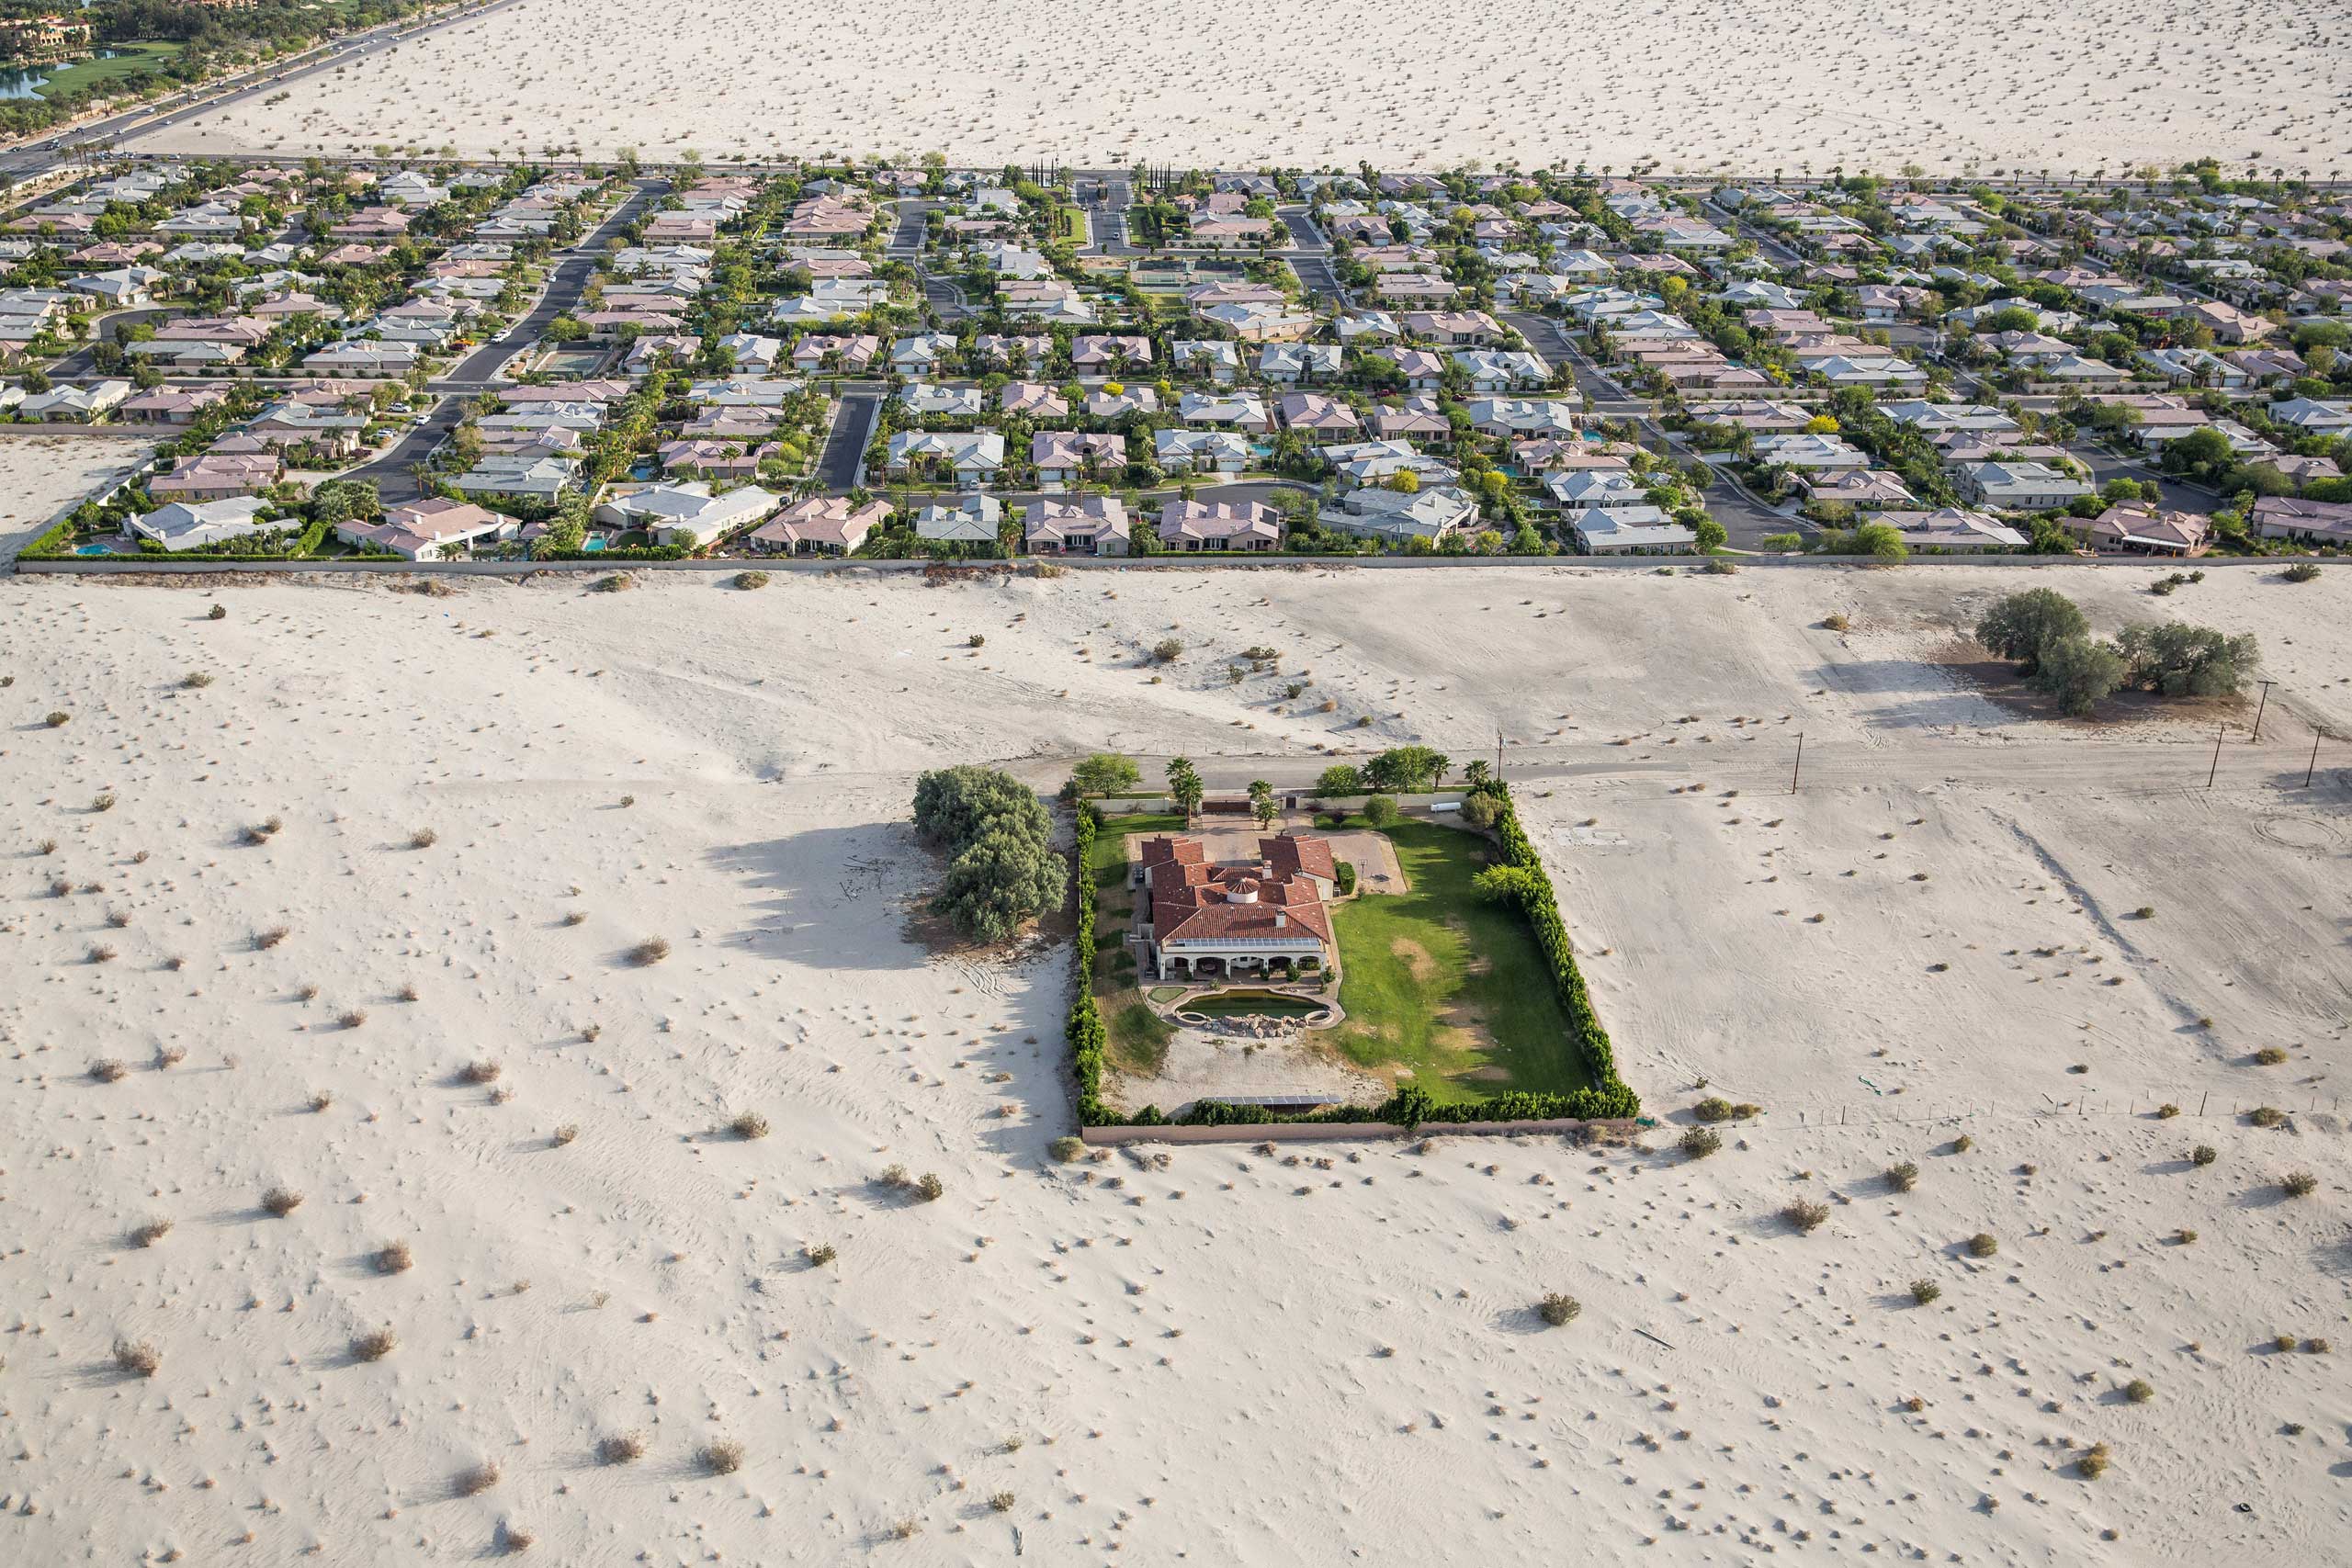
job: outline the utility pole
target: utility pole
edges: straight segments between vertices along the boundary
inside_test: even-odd
[[[2265,679],[2258,682],[2262,688],[2261,699],[2258,705],[2257,715],[2250,739],[2250,743],[2258,742],[2263,716],[2266,711],[2268,691],[2276,683],[2274,680]]]
[[[1504,773],[1503,754],[1504,739],[1502,728],[1498,725],[1496,735],[1496,755],[1494,776],[1498,784],[1503,780]]]
[[[1802,763],[1802,755],[1804,732],[1799,731],[1797,738],[1797,746],[1792,770],[1790,792],[1792,795],[1797,793]]]
[[[2224,722],[2217,729],[2217,736],[2211,765],[2209,769],[2208,790],[2212,786],[2218,769],[2218,760],[2226,726]]]

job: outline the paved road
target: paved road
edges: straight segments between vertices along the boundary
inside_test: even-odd
[[[266,70],[192,90],[194,96],[157,117],[155,105],[145,105],[50,134],[0,153],[0,169],[22,182],[72,160],[77,146],[104,144],[118,138],[153,133],[226,107],[285,89],[289,85],[337,68],[356,57],[385,46],[480,17],[518,4],[521,0],[489,0],[485,3],[424,22],[395,22],[324,44],[305,64],[273,73]]]
[[[912,260],[922,249],[930,213],[937,204],[927,200],[900,199],[897,209],[898,222],[886,252],[891,257]]]
[[[871,426],[883,395],[877,391],[844,391],[838,403],[835,417],[818,464],[816,478],[826,493],[843,494],[854,487]]]
[[[1277,214],[1290,232],[1294,243],[1284,257],[1310,292],[1332,300],[1344,309],[1350,301],[1332,264],[1330,242],[1313,222],[1307,209],[1299,205],[1277,208]]]
[[[368,463],[337,477],[375,483],[381,499],[390,503],[413,500],[422,491],[411,469],[428,459],[460,423],[462,398],[453,395],[441,399],[424,423],[407,433],[386,453]]]
[[[594,276],[606,240],[622,231],[665,188],[661,181],[647,179],[600,224],[557,257],[537,305],[497,337],[483,344],[441,378],[447,382],[486,385],[498,378],[508,359],[539,341],[552,321],[577,307]]]
[[[1105,255],[1131,256],[1140,253],[1128,240],[1126,211],[1132,204],[1131,183],[1128,175],[1106,173],[1102,175],[1102,197],[1096,206],[1092,221],[1093,251]]]

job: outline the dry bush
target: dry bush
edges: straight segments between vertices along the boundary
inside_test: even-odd
[[[412,849],[420,851],[431,848],[438,841],[437,830],[428,827],[417,829],[411,835],[409,845]]]
[[[368,1015],[364,1009],[348,1009],[337,1015],[337,1022],[344,1030],[356,1030],[361,1028],[368,1021]]]
[[[419,988],[414,982],[407,982],[401,987],[397,994],[397,999],[406,1003],[414,1003],[422,999]]]
[[[575,1141],[579,1135],[580,1130],[576,1123],[565,1123],[558,1126],[550,1135],[550,1142],[555,1146],[565,1146]]]
[[[300,1191],[280,1186],[269,1189],[262,1197],[262,1207],[275,1217],[287,1217],[304,1202],[304,1195]]]
[[[891,1164],[876,1179],[878,1185],[893,1190],[903,1190],[910,1182],[910,1173],[903,1165]]]
[[[1920,1172],[1916,1163],[1905,1161],[1892,1167],[1885,1172],[1885,1180],[1892,1190],[1898,1192],[1909,1192],[1917,1186]]]
[[[628,1464],[642,1457],[649,1445],[642,1432],[629,1431],[606,1436],[599,1441],[596,1451],[599,1461],[608,1465]]]
[[[936,1201],[945,1191],[944,1180],[935,1174],[926,1172],[916,1183],[914,1189],[916,1195],[923,1201]]]
[[[1997,1239],[1989,1233],[1977,1233],[1966,1242],[1966,1249],[1971,1257],[1982,1259],[1993,1257],[1997,1253],[1999,1246]]]
[[[132,916],[128,910],[116,909],[107,911],[106,919],[108,925],[115,929],[125,929],[131,923]]]
[[[187,1053],[186,1048],[178,1045],[164,1045],[158,1047],[153,1057],[153,1066],[158,1070],[167,1069],[177,1066],[186,1060]]]
[[[331,1108],[334,1102],[334,1094],[329,1090],[322,1089],[314,1092],[309,1100],[309,1108],[314,1113],[322,1113]]]
[[[2255,1060],[2258,1065],[2268,1066],[2276,1066],[2285,1064],[2289,1059],[2289,1054],[2284,1048],[2274,1045],[2263,1048],[2255,1054]]]
[[[291,934],[288,927],[278,925],[256,933],[253,939],[254,947],[258,950],[266,951],[281,944]]]
[[[835,1247],[831,1243],[822,1243],[806,1249],[806,1256],[812,1266],[822,1267],[830,1265],[835,1261],[837,1255]]]
[[[734,1117],[729,1124],[729,1129],[739,1139],[752,1140],[763,1138],[769,1134],[770,1126],[766,1118],[757,1111],[746,1111]]]
[[[1822,624],[1826,629],[1841,632],[1850,629],[1849,618],[1841,613],[1833,613],[1825,616]]]
[[[71,715],[62,710],[53,710],[46,715],[45,722],[48,727],[54,728],[62,727],[70,721]]]
[[[565,914],[562,922],[566,927],[576,927],[585,922],[588,917],[585,910],[573,909]]]
[[[461,1068],[458,1076],[463,1083],[477,1086],[486,1085],[497,1081],[503,1071],[503,1065],[494,1059],[477,1059]]]
[[[2300,1170],[2290,1173],[2279,1180],[2281,1189],[2289,1197],[2301,1198],[2305,1197],[2316,1190],[2318,1184],[2315,1175],[2312,1172]]]
[[[1723,1142],[1721,1134],[1710,1127],[1693,1127],[1686,1130],[1679,1139],[1678,1145],[1683,1155],[1693,1161],[1705,1158],[1721,1150]]]
[[[998,1513],[1008,1513],[1015,1505],[1015,1495],[1010,1491],[1000,1491],[991,1495],[989,1501],[991,1510]]]
[[[2181,1108],[2177,1104],[2166,1102],[2158,1108],[2156,1114],[2159,1119],[2173,1119],[2182,1114]]]
[[[129,1070],[126,1065],[118,1059],[105,1058],[93,1062],[88,1068],[89,1076],[98,1081],[107,1083],[118,1082],[128,1075]]]
[[[670,956],[671,945],[666,939],[658,936],[647,939],[630,949],[628,956],[632,963],[639,966],[649,966],[661,962]]]
[[[93,964],[102,964],[112,962],[118,955],[116,948],[106,944],[94,944],[87,948],[85,954],[87,961]]]
[[[92,812],[102,813],[111,811],[117,803],[117,796],[111,793],[102,793],[94,797],[91,807]]]
[[[214,678],[210,673],[199,671],[190,671],[182,679],[181,685],[187,689],[202,689],[213,684]]]
[[[1082,1139],[1074,1135],[1065,1135],[1052,1140],[1048,1146],[1049,1156],[1057,1161],[1065,1163],[1077,1159],[1084,1153],[1085,1145]]]
[[[698,1451],[697,1460],[708,1472],[714,1475],[727,1475],[738,1472],[744,1462],[745,1450],[741,1442],[720,1438],[707,1444]]]
[[[350,1341],[350,1351],[355,1359],[366,1362],[375,1362],[386,1358],[398,1347],[397,1337],[391,1327],[386,1326],[368,1331],[355,1337]]]
[[[372,1258],[373,1265],[379,1274],[390,1275],[403,1272],[412,1268],[413,1263],[413,1252],[410,1243],[405,1240],[396,1239],[380,1247]]]
[[[1916,1304],[1926,1306],[1939,1299],[1941,1292],[1939,1284],[1933,1280],[1922,1278],[1912,1281],[1909,1287],[1910,1293]]]
[[[746,570],[737,573],[733,581],[739,590],[749,591],[760,589],[767,585],[770,581],[770,574],[761,570]]]
[[[1963,1134],[1953,1139],[1950,1146],[1954,1154],[1963,1154],[1973,1149],[1975,1142],[1971,1135]]]
[[[174,1227],[174,1222],[166,1217],[158,1217],[142,1224],[131,1233],[132,1239],[142,1248],[154,1247],[168,1235]]]
[[[2155,1393],[2153,1386],[2146,1379],[2134,1379],[2126,1385],[2123,1391],[2128,1401],[2134,1404],[2144,1404],[2152,1400]]]
[[[162,1357],[161,1350],[150,1341],[118,1338],[112,1347],[112,1360],[117,1369],[125,1373],[152,1378],[160,1371]]]
[[[461,1472],[453,1482],[454,1490],[460,1495],[469,1496],[478,1495],[496,1486],[503,1476],[499,1463],[494,1461],[486,1461]]]
[[[1809,1234],[1826,1222],[1830,1212],[1826,1204],[1813,1201],[1800,1201],[1783,1207],[1780,1216],[1788,1224],[1801,1233]]]
[[[2194,1165],[2201,1168],[2212,1165],[2218,1158],[2218,1151],[2209,1145],[2199,1145],[2192,1149],[2189,1158]]]
[[[2077,1472],[2086,1480],[2098,1480],[2109,1467],[2111,1457],[2107,1444],[2099,1443],[2085,1452],[2076,1461]]]
[[[1540,1299],[1535,1309],[1539,1317],[1549,1326],[1562,1326],[1575,1320],[1581,1314],[1581,1304],[1576,1298],[1558,1292],[1549,1292]]]
[[[537,1542],[536,1533],[528,1529],[510,1522],[503,1522],[500,1528],[499,1543],[503,1551],[510,1554],[521,1554],[530,1551]]]
[[[2269,1106],[2261,1106],[2248,1113],[2248,1119],[2255,1126],[2266,1128],[2275,1127],[2283,1123],[2287,1118],[2284,1111]]]

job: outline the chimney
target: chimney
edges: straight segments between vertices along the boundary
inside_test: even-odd
[[[1278,930],[1286,926],[1286,915],[1277,912],[1274,918],[1274,925]]]

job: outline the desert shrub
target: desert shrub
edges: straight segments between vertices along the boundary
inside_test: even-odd
[[[1891,1189],[1899,1192],[1908,1192],[1916,1187],[1920,1174],[1919,1168],[1916,1163],[1905,1161],[1892,1167],[1885,1172],[1885,1179]]]
[[[280,1186],[269,1189],[263,1196],[262,1204],[266,1211],[276,1217],[286,1217],[300,1206],[304,1200],[304,1195],[299,1191]]]
[[[2313,1337],[2303,1340],[2301,1346],[2303,1352],[2313,1354],[2327,1354],[2331,1352],[2331,1343],[2324,1337]]]
[[[2098,1480],[2109,1467],[2110,1456],[2108,1445],[2100,1442],[2079,1456],[2076,1461],[2077,1472],[2085,1480]]]
[[[2157,911],[2154,905],[2144,905],[2133,909],[2132,916],[2135,919],[2147,920],[2155,918]]]
[[[36,847],[37,853],[42,856],[53,855],[59,848],[58,840],[53,838],[44,838],[39,841]]]
[[[1536,1312],[1544,1323],[1551,1326],[1562,1326],[1575,1320],[1581,1314],[1581,1304],[1576,1298],[1558,1292],[1549,1292],[1537,1303]]]
[[[648,1447],[647,1439],[641,1432],[630,1431],[605,1436],[600,1440],[596,1451],[600,1462],[609,1465],[630,1463],[642,1457]]]
[[[1733,1114],[1733,1107],[1731,1102],[1720,1097],[1710,1097],[1698,1102],[1693,1108],[1693,1115],[1702,1122],[1717,1122],[1730,1120]]]
[[[85,959],[93,964],[101,964],[112,962],[118,955],[117,950],[109,945],[101,943],[89,946],[85,951]]]
[[[496,1486],[503,1478],[502,1469],[495,1461],[486,1461],[463,1472],[454,1479],[453,1487],[459,1495],[471,1496],[478,1495]]]
[[[1048,1146],[1049,1156],[1057,1162],[1066,1163],[1079,1158],[1085,1151],[1084,1140],[1075,1135],[1066,1135],[1055,1138]]]
[[[933,912],[947,917],[966,939],[989,943],[1006,941],[1025,921],[1060,904],[1069,871],[1061,856],[1051,849],[1052,819],[1033,791],[1001,771],[967,766],[927,772],[918,778],[913,814],[918,831],[945,852],[949,866],[932,905]]]
[[[160,1217],[149,1221],[137,1227],[131,1234],[135,1243],[142,1248],[155,1247],[172,1232],[174,1222],[168,1218]]]
[[[944,1195],[945,1189],[944,1181],[935,1174],[927,1172],[916,1182],[914,1191],[924,1201],[934,1201]]]
[[[494,1059],[477,1059],[461,1068],[458,1076],[463,1083],[477,1086],[485,1085],[494,1082],[502,1076],[503,1065]]]
[[[190,671],[182,679],[181,685],[186,689],[203,689],[213,683],[214,678],[209,672],[199,671]]]
[[[1784,1207],[1780,1213],[1783,1221],[1801,1233],[1809,1234],[1826,1222],[1829,1216],[1827,1205],[1815,1201],[1798,1201]]]
[[[388,1275],[404,1272],[413,1267],[413,1259],[411,1245],[407,1241],[396,1239],[380,1247],[372,1258],[373,1265],[379,1273]]]
[[[1694,1127],[1686,1130],[1679,1138],[1678,1145],[1682,1153],[1690,1159],[1702,1159],[1719,1151],[1723,1142],[1721,1134],[1709,1127]]]
[[[1015,1505],[1015,1495],[1010,1491],[1000,1491],[990,1495],[989,1503],[991,1510],[998,1513],[1009,1512]]]
[[[2282,1178],[2279,1186],[2288,1196],[2301,1198],[2308,1196],[2317,1190],[2318,1182],[2316,1177],[2310,1171],[2294,1171]]]
[[[729,1131],[740,1139],[750,1141],[766,1137],[771,1130],[768,1121],[761,1112],[747,1111],[738,1114],[729,1123]]]
[[[2166,1102],[2158,1108],[2156,1114],[2159,1119],[2173,1119],[2182,1114],[2181,1108],[2177,1104]]]
[[[387,1326],[371,1330],[354,1337],[350,1343],[351,1355],[357,1360],[368,1362],[379,1361],[390,1355],[397,1347],[398,1341],[393,1330]]]
[[[227,613],[224,606],[215,602],[209,608],[207,614],[207,619],[213,621],[219,621],[226,618]]]
[[[1997,1239],[1989,1233],[1978,1233],[1970,1238],[1966,1244],[1966,1249],[1972,1258],[1989,1258],[1997,1253],[1999,1246]]]
[[[186,1060],[187,1051],[185,1047],[175,1044],[158,1046],[154,1055],[153,1065],[157,1070],[164,1070],[177,1066]]]
[[[738,1472],[744,1462],[745,1450],[741,1442],[722,1438],[714,1440],[702,1447],[697,1455],[698,1461],[708,1472],[714,1475],[727,1475]]]
[[[2154,1393],[2154,1386],[2145,1379],[2134,1379],[2126,1385],[2123,1391],[2128,1401],[2134,1404],[2143,1404],[2153,1400]]]
[[[45,722],[50,728],[62,728],[70,721],[71,715],[62,710],[52,710],[45,716]]]
[[[2178,1245],[2185,1246],[2193,1245],[2199,1238],[2199,1231],[2190,1227],[2180,1227],[2175,1232],[2174,1240]]]
[[[1170,637],[1161,639],[1155,644],[1152,652],[1153,661],[1163,664],[1173,662],[1182,656],[1185,647],[1180,638]]]
[[[93,1062],[88,1070],[90,1077],[97,1081],[108,1083],[118,1082],[127,1076],[129,1070],[126,1065],[118,1059],[105,1058]]]
[[[644,940],[630,949],[628,956],[632,964],[641,966],[649,966],[663,961],[671,953],[671,945],[665,938],[656,936]]]
[[[733,580],[734,585],[738,590],[750,591],[763,588],[771,580],[769,572],[762,570],[744,570],[736,574]]]
[[[314,1092],[308,1102],[310,1110],[315,1113],[322,1113],[331,1108],[334,1103],[334,1098],[332,1091],[322,1089]]]
[[[1996,655],[2018,662],[2020,674],[2035,674],[2046,649],[2067,639],[2087,639],[2088,625],[2079,607],[2063,594],[2043,587],[2006,595],[1982,615],[1975,629],[1976,640]]]
[[[806,1255],[810,1263],[817,1267],[825,1267],[834,1262],[837,1257],[837,1250],[831,1243],[822,1243],[808,1248]]]
[[[2260,662],[2257,640],[2251,635],[2230,636],[2214,629],[2168,622],[2125,626],[2117,636],[2115,649],[2124,665],[2129,684],[2173,697],[2228,695],[2236,693]]]
[[[409,842],[412,849],[420,851],[431,848],[438,841],[437,830],[429,827],[415,830],[411,836]]]
[[[2199,1167],[2211,1166],[2218,1158],[2218,1152],[2211,1145],[2199,1144],[2193,1148],[2189,1156],[2193,1164]]]
[[[357,1009],[349,1009],[340,1013],[337,1018],[338,1025],[346,1030],[356,1030],[363,1027],[368,1021],[368,1015],[365,1010]]]
[[[1973,1136],[1964,1134],[1958,1136],[1952,1141],[1951,1147],[1953,1153],[1967,1153],[1974,1146]]]
[[[499,1528],[499,1542],[504,1551],[511,1554],[527,1553],[537,1543],[537,1534],[527,1528],[509,1522],[502,1522]]]
[[[153,1378],[160,1370],[162,1356],[161,1350],[150,1341],[118,1338],[112,1347],[112,1360],[118,1370],[127,1374]]]
[[[631,590],[636,586],[634,578],[624,574],[613,574],[600,580],[594,584],[594,591],[604,592],[620,592]]]
[[[1910,1294],[1916,1304],[1923,1306],[1930,1304],[1939,1298],[1941,1292],[1939,1284],[1932,1280],[1923,1278],[1911,1281],[1909,1288]]]
[[[2255,1059],[2257,1064],[2265,1066],[2276,1066],[2283,1064],[2289,1060],[2289,1054],[2284,1048],[2274,1045],[2263,1048],[2256,1053]]]
[[[266,951],[281,944],[291,933],[288,927],[282,925],[270,928],[255,934],[254,943],[256,949]]]
[[[974,632],[967,637],[967,647],[976,649],[984,646],[987,640],[984,634]]]
[[[2270,1128],[2282,1124],[2286,1119],[2286,1113],[2278,1107],[2261,1106],[2249,1112],[2248,1119],[2256,1127]]]
[[[1825,628],[1837,632],[1843,632],[1850,629],[1850,619],[1842,613],[1831,613],[1824,617],[1822,624]]]
[[[2286,581],[2300,583],[2313,581],[2321,575],[2321,567],[2315,562],[2305,560],[2290,564],[2282,574]]]
[[[117,803],[117,796],[110,793],[102,793],[94,797],[91,806],[92,812],[102,813],[111,811]]]
[[[558,1126],[550,1135],[550,1143],[556,1146],[565,1146],[575,1141],[579,1135],[580,1130],[576,1123],[565,1123]]]

